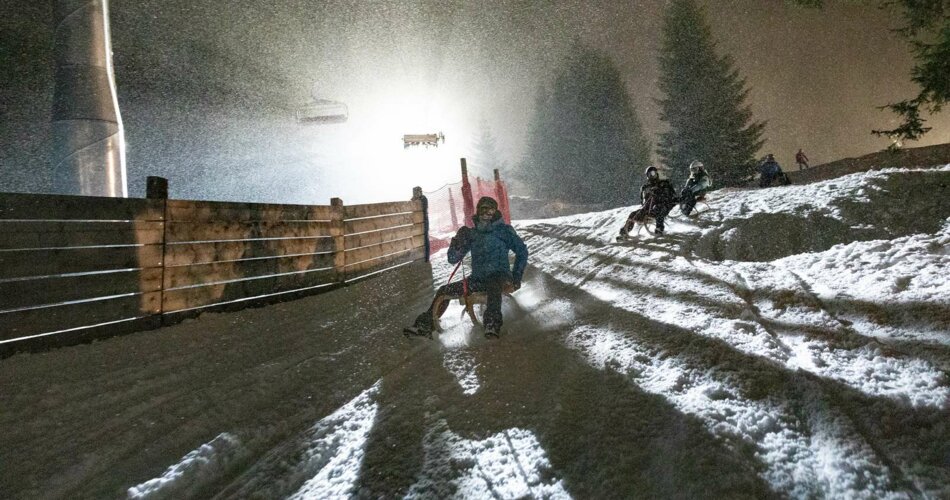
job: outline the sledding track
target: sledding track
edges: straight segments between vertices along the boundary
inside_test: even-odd
[[[319,498],[330,496],[446,498],[595,497],[942,497],[950,495],[947,365],[950,343],[897,316],[883,331],[870,329],[868,300],[828,299],[809,268],[788,266],[789,259],[765,262],[710,260],[695,255],[705,231],[735,218],[726,202],[713,200],[713,210],[696,220],[671,219],[669,235],[620,245],[607,243],[630,209],[517,224],[532,253],[524,287],[504,304],[506,334],[499,340],[485,340],[453,304],[442,322],[446,332],[432,340],[404,338],[398,331],[424,307],[452,270],[439,254],[431,265],[417,263],[334,292],[258,309],[210,315],[168,329],[0,361],[0,450],[29,460],[6,462],[0,470],[0,489],[13,498],[60,497],[236,498],[245,496]],[[929,240],[908,236],[889,245],[870,241],[866,249],[928,253]],[[933,253],[933,266],[947,257]]]
[[[864,366],[872,357],[883,366],[895,363],[916,364],[917,359],[886,347],[875,339],[862,338],[824,307],[799,278],[787,288],[776,290],[754,285],[754,274],[734,262],[725,265],[695,260],[681,249],[692,246],[687,233],[617,245],[605,245],[611,234],[593,224],[585,230],[571,223],[564,225],[535,224],[524,228],[537,266],[556,281],[591,294],[611,320],[606,329],[583,324],[567,336],[596,363],[626,374],[629,382],[674,402],[680,411],[700,418],[710,431],[738,449],[751,447],[762,468],[761,475],[776,492],[793,496],[859,496],[869,491],[922,495],[948,483],[939,461],[932,464],[930,481],[921,478],[916,446],[926,446],[926,437],[946,416],[946,383],[930,388],[931,408],[904,409],[899,402],[869,397],[868,386],[850,378],[829,379],[807,352],[816,350],[844,365]],[[809,312],[800,325],[781,324],[759,312],[759,306],[773,310],[773,297],[782,295],[784,308],[803,308]],[[916,421],[930,430],[919,434],[880,428],[879,422],[896,418]],[[639,324],[618,324],[614,308],[633,314]],[[874,410],[857,414],[854,403],[865,400],[858,406]],[[545,259],[544,255],[558,255],[560,259]],[[803,337],[810,344],[803,350]]]

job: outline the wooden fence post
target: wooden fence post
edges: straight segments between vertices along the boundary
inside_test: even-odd
[[[331,219],[330,234],[333,239],[334,257],[334,270],[336,274],[336,281],[342,284],[345,280],[345,237],[344,208],[342,199],[338,198],[331,198]]]
[[[168,180],[164,178],[155,176],[147,176],[146,183],[146,198],[162,200],[162,228],[161,251],[162,256],[161,261],[161,284],[159,288],[159,298],[158,325],[165,325],[164,314],[164,301],[166,258],[166,242],[168,238],[168,211],[167,207],[168,191]]]
[[[151,199],[168,199],[168,180],[164,178],[155,176],[148,176],[146,180],[146,198]]]
[[[464,224],[472,226],[474,225],[472,218],[475,212],[475,208],[473,198],[472,187],[468,178],[467,163],[465,158],[461,158],[460,161],[461,165],[462,185],[463,208],[464,218]]]
[[[448,199],[449,203],[450,211],[451,222],[453,230],[457,229],[459,226],[455,202],[452,192],[452,188],[450,187],[446,189],[448,189]]]
[[[501,180],[499,169],[495,168],[493,171],[494,175],[496,200],[499,206],[499,209],[503,214],[506,223],[511,224],[511,217],[508,197],[507,192]]]
[[[417,186],[413,188],[413,201],[417,200],[421,201],[423,212],[424,240],[424,258],[425,262],[429,262],[430,258],[429,226],[428,209],[428,202],[427,197],[422,193],[422,188]]]

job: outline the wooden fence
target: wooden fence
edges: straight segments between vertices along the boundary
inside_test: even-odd
[[[348,283],[427,256],[425,199],[346,206],[336,197],[326,206],[287,205],[175,200],[153,197],[151,177],[150,195],[145,199],[0,193],[0,355],[82,342],[95,338],[162,326],[209,309],[238,309],[253,304],[281,301]]]

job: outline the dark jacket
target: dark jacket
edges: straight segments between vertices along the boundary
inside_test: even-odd
[[[686,183],[684,191],[687,192],[697,193],[701,191],[705,191],[710,189],[712,185],[711,177],[708,174],[704,169],[699,169],[695,174],[691,174]]]
[[[641,186],[641,204],[645,207],[652,197],[652,203],[658,208],[662,208],[666,212],[677,203],[677,199],[675,191],[670,181],[666,179],[649,180]]]
[[[453,239],[448,251],[448,259],[450,263],[455,264],[462,260],[470,250],[472,254],[472,271],[471,278],[478,280],[497,274],[504,274],[515,283],[521,283],[524,271],[527,263],[528,251],[525,244],[512,227],[502,221],[500,211],[497,216],[484,230],[476,228],[461,227]],[[513,268],[509,265],[508,251],[514,252],[516,256]]]
[[[765,160],[760,166],[760,171],[764,176],[773,177],[780,174],[782,170],[777,161],[773,160]]]

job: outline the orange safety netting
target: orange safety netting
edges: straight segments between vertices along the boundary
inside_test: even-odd
[[[462,225],[473,227],[472,217],[478,199],[484,196],[490,196],[498,202],[500,211],[506,223],[510,223],[509,201],[505,184],[500,180],[486,180],[473,176],[469,176],[471,180],[465,178],[460,182],[446,185],[434,191],[425,193],[428,204],[429,238],[430,250],[431,254],[448,246],[451,239]]]

